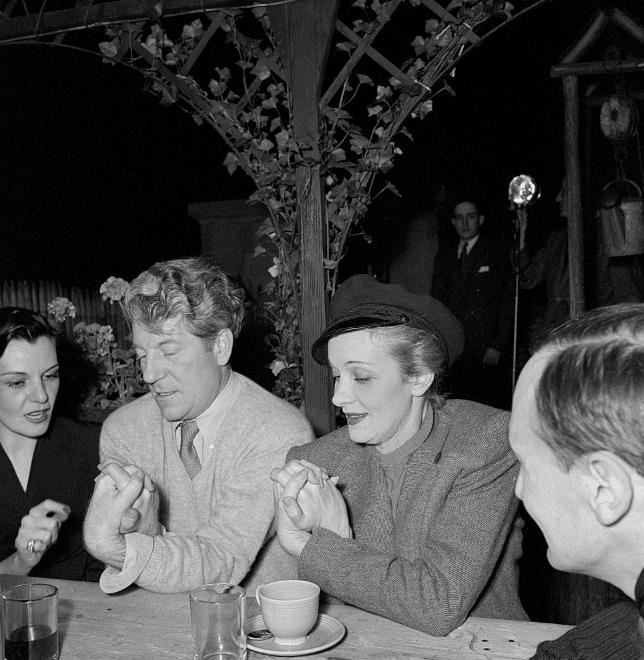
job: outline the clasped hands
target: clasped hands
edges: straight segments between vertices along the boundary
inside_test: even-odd
[[[118,569],[122,568],[126,549],[124,535],[134,531],[153,536],[157,535],[160,529],[158,518],[158,494],[149,476],[141,469],[134,465],[127,464],[115,458],[106,458],[98,466],[101,473],[96,479],[96,484],[84,524],[84,538],[85,544],[90,553],[105,563]]]
[[[337,477],[330,477],[324,470],[305,460],[290,462],[282,468],[276,468],[272,470],[270,477],[273,482],[276,530],[280,544],[286,552],[294,556],[299,556],[310,538],[312,532],[320,528],[328,529],[343,538],[351,538],[352,534],[345,502],[337,486]]]

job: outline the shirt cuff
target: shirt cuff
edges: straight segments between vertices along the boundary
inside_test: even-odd
[[[135,532],[125,534],[126,552],[123,566],[120,571],[112,567],[107,567],[101,576],[99,586],[104,593],[115,593],[124,589],[134,583],[144,570],[152,554],[154,539],[149,536]]]

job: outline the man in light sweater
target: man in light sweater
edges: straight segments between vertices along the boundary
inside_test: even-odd
[[[592,311],[553,330],[523,369],[515,391],[510,426],[510,444],[521,464],[515,491],[542,531],[548,546],[548,558],[554,569],[585,574],[610,582],[623,591],[631,600],[604,610],[556,640],[540,643],[535,659],[636,659],[644,657],[644,421],[644,304],[627,303]]]
[[[231,369],[229,362],[233,345],[243,321],[243,292],[211,260],[201,257],[157,263],[130,283],[122,304],[133,331],[133,341],[150,393],[114,412],[103,424],[100,445],[102,470],[85,520],[84,537],[88,550],[107,565],[99,583],[105,592],[116,592],[133,583],[155,592],[183,592],[208,582],[231,582],[245,585],[297,576],[294,562],[270,536],[273,513],[272,486],[269,476],[272,466],[284,461],[288,448],[308,442],[314,436],[310,426],[298,410]]]

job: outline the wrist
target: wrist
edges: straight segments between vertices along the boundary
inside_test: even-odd
[[[118,534],[108,541],[96,544],[92,547],[88,549],[93,556],[107,565],[119,570],[121,570],[124,564],[127,546],[124,534]]]

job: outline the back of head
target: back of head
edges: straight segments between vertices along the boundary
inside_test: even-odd
[[[166,321],[182,318],[188,330],[194,335],[209,343],[214,341],[222,330],[229,329],[236,338],[241,330],[244,314],[244,293],[211,258],[203,257],[194,257],[156,263],[138,276],[130,283],[123,300],[123,310],[130,323],[137,323],[153,331],[159,331]]]
[[[621,458],[644,476],[644,327],[644,304],[627,303],[596,309],[549,332],[539,349],[551,355],[536,388],[536,405],[540,423],[542,440],[547,443],[566,469],[570,469],[577,459],[593,451],[608,450]]]
[[[10,341],[15,340],[20,340],[33,343],[43,336],[51,337],[52,339],[56,339],[57,333],[49,323],[46,318],[36,312],[25,308],[15,307],[2,307],[0,310],[0,358],[3,355]]]

